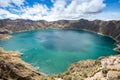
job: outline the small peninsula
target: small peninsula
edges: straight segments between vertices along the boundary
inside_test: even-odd
[[[3,40],[8,39],[13,37],[11,36],[9,31],[8,30],[0,29],[0,40]]]

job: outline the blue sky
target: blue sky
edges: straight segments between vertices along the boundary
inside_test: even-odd
[[[112,11],[120,11],[120,0],[105,0],[104,2],[106,5],[105,10]]]
[[[104,20],[120,20],[120,0],[0,0],[0,19],[10,18],[11,19],[25,19],[38,20],[42,20],[53,21],[65,19],[68,20],[77,20],[83,18],[91,20],[97,19]]]

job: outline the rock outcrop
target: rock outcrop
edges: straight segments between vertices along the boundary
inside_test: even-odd
[[[43,20],[36,21],[28,20],[20,19],[14,20],[6,19],[2,19],[4,20],[0,20],[0,29],[5,29],[12,32],[19,32],[29,30],[43,29],[52,28],[67,29],[79,29],[86,30],[94,32],[103,34],[109,36],[113,38],[117,41],[120,41],[120,21],[113,21],[115,20],[109,21],[103,21],[99,20],[89,21],[84,19],[78,20],[61,20],[52,22],[48,22]]]
[[[114,49],[114,50],[120,52],[120,42],[118,42],[116,43],[117,47],[115,48]]]
[[[117,56],[110,56],[105,58],[104,56],[102,59],[102,57],[97,60],[90,60],[82,61],[72,64],[65,73],[59,75],[59,77],[63,79],[64,80],[120,80],[120,55],[115,55]]]
[[[18,52],[8,51],[4,51],[1,47],[0,50],[0,80],[53,80],[55,79],[51,76],[50,76],[37,72],[37,70],[30,65],[26,63],[19,58],[21,55],[22,54]]]
[[[63,73],[56,75],[46,75],[37,71],[35,68],[21,60],[19,57],[21,56],[21,53],[17,52],[9,51],[4,51],[1,47],[0,49],[0,80],[120,80],[120,55],[106,57],[102,57],[97,60],[90,60],[82,61],[75,63],[74,63]]]
[[[5,29],[0,29],[0,40],[3,40],[8,39],[12,37],[10,34],[11,32]]]

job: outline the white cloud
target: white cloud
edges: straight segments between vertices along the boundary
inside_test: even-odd
[[[2,7],[6,7],[11,6],[10,2],[12,1],[10,0],[3,0],[5,1],[1,0],[0,1],[0,6]]]
[[[9,11],[2,9],[0,9],[0,15],[2,15],[7,14],[5,15],[9,14]]]
[[[0,17],[5,18],[9,18],[13,19],[20,18],[18,15],[10,13],[9,11],[2,9],[0,9]]]
[[[47,15],[48,11],[47,13],[48,9],[45,5],[35,4],[37,5],[35,5],[32,7],[27,7],[22,9],[21,12],[23,12],[22,16],[21,14],[21,18],[29,19],[36,20],[43,19],[43,16]]]
[[[39,14],[43,15],[47,13],[47,7],[44,5],[37,4],[32,7],[27,7],[23,9],[22,8],[22,12],[24,12],[24,14],[33,15],[35,15]]]
[[[14,14],[6,10],[2,9],[2,11],[0,15],[1,17],[3,14],[3,12],[6,16],[6,18],[22,18],[27,19],[38,20],[42,19],[50,21],[58,20],[63,19],[76,19],[85,18],[89,16],[87,15],[91,15],[95,13],[99,13],[105,6],[105,3],[104,5],[103,0],[50,0],[53,2],[53,6],[52,8],[48,8],[46,5],[40,4],[35,4],[31,7],[27,6],[25,7],[21,7],[21,5],[24,5],[24,0],[6,0],[2,1],[0,0],[1,1],[0,4],[1,8],[2,7],[14,6],[10,4],[13,3],[21,8],[19,10],[15,9],[11,10],[17,13],[19,14]],[[1,5],[3,2],[4,4],[5,5]],[[71,3],[68,3],[69,2]]]
[[[68,0],[56,0],[54,3],[54,5],[52,9],[50,14],[47,19],[53,20],[66,19],[71,19],[80,18],[85,16],[89,14],[100,12],[105,6],[105,3],[104,5],[103,0],[72,0],[70,4],[68,6],[67,3]]]
[[[9,7],[13,6],[11,3],[15,4],[16,6],[20,6],[24,4],[24,0],[0,0],[0,7]]]
[[[12,0],[12,4],[13,3],[18,6],[20,6],[24,4],[24,0]]]
[[[98,19],[103,20],[120,20],[120,15],[119,17],[120,11],[118,12],[111,12],[107,11],[109,12],[103,12],[98,14],[92,15],[89,17],[86,18],[92,20]]]
[[[56,0],[51,0],[52,3],[56,2],[54,1]]]

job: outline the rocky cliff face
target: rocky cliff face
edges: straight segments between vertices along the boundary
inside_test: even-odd
[[[21,31],[30,30],[42,29],[51,28],[69,29],[83,29],[99,33],[109,36],[113,38],[118,41],[120,41],[120,21],[104,21],[98,20],[90,21],[82,19],[80,20],[61,20],[52,22],[48,22],[43,20],[37,21],[27,20],[19,19],[15,20],[5,19],[4,20],[0,20],[0,29],[5,29],[13,32],[17,32]]]
[[[11,32],[8,30],[4,29],[0,29],[0,40],[3,40],[8,39],[12,37],[10,34]]]
[[[0,50],[0,80],[53,80],[55,79],[51,76],[50,76],[37,72],[37,70],[30,65],[26,63],[19,58],[21,55],[22,54],[18,52],[8,51],[4,51],[1,47]]]
[[[15,20],[5,19],[4,20],[0,20],[0,30],[4,30],[4,29],[11,32],[19,32],[29,30],[34,30],[41,29],[52,28],[67,29],[79,29],[86,30],[98,33],[109,36],[110,37],[111,37],[117,41],[117,43],[120,42],[120,21],[114,21],[116,20],[108,21],[103,21],[99,20],[89,21],[84,19],[78,20],[61,20],[52,22],[48,22],[43,20],[35,21],[29,20],[19,19]],[[120,51],[120,49],[119,45],[120,46],[119,44],[118,48],[114,49],[118,51],[119,49]],[[5,37],[1,37],[1,39],[4,38],[2,39],[7,39]],[[7,36],[7,38],[9,37],[11,36]]]
[[[95,60],[90,60],[82,61],[75,63],[74,64],[70,66],[66,72],[58,76],[60,77],[64,80],[119,80],[120,78],[120,57],[119,55],[117,56],[110,56],[105,58],[104,56],[102,59],[102,57],[97,60],[93,61]]]

